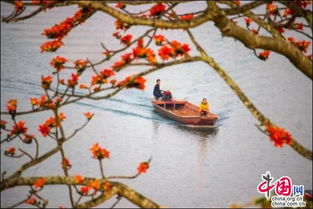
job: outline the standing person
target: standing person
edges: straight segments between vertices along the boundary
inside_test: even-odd
[[[199,106],[200,116],[207,116],[207,115],[209,111],[209,105],[206,98],[203,98],[202,101]]]
[[[163,96],[162,91],[160,89],[160,79],[157,79],[156,81],[156,85],[154,87],[153,94],[156,100],[157,99],[158,99]]]

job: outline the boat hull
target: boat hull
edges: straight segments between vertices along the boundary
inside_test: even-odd
[[[207,116],[200,116],[200,112],[198,111],[198,107],[186,101],[175,100],[167,101],[153,100],[152,103],[156,111],[160,113],[162,115],[183,124],[187,125],[191,127],[215,127],[216,122],[218,118],[216,114],[209,112]]]

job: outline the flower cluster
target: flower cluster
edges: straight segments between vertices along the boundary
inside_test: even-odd
[[[53,117],[49,117],[44,123],[38,126],[38,130],[40,131],[43,136],[43,137],[47,137],[49,134],[51,130],[51,128],[58,127],[60,127],[62,121],[63,122],[66,117],[63,113],[59,113],[57,119]]]
[[[56,97],[54,102],[53,100],[48,100],[46,95],[42,95],[39,99],[35,98],[30,98],[30,102],[33,107],[37,107],[54,108],[60,104],[62,100],[60,97]]]
[[[134,76],[129,76],[127,77],[123,80],[119,82],[118,82],[116,86],[119,87],[125,86],[127,88],[137,88],[141,90],[144,90],[145,88],[145,84],[146,80],[142,77],[134,78]]]
[[[100,147],[99,144],[100,143],[95,143],[97,144],[93,144],[93,145],[90,149],[90,150],[92,153],[92,157],[100,160],[105,158],[109,158],[110,157],[110,153],[109,151],[105,149]]]
[[[156,63],[156,59],[154,51],[150,48],[145,48],[143,43],[143,39],[141,39],[137,42],[137,46],[131,50],[134,52],[132,52],[134,59],[142,58],[147,60],[148,62],[152,63]],[[161,44],[163,41],[161,37],[161,35],[157,36],[154,36],[154,40],[158,43]]]
[[[311,43],[312,42],[304,40],[300,41],[295,41],[297,40],[293,37],[288,37],[288,40],[296,46],[302,51],[306,53],[308,48]]]
[[[45,29],[43,33],[41,34],[47,36],[47,38],[56,39],[60,39],[64,38],[72,28],[78,24],[79,24],[84,21],[84,17],[85,18],[92,12],[91,10],[86,8],[82,8],[77,11],[76,12],[72,17],[67,18],[60,23],[53,26],[51,28]]]
[[[64,67],[64,63],[65,63],[69,60],[65,58],[60,56],[57,56],[55,57],[51,60],[50,65],[55,68],[58,72],[62,70]]]
[[[56,39],[56,40],[48,42],[43,43],[40,48],[41,48],[41,52],[46,52],[55,51],[64,44],[60,41],[72,30],[72,28],[81,23],[85,20],[85,18],[89,16],[92,12],[93,11],[87,8],[81,8],[71,17],[67,18],[63,21],[60,23],[55,25],[50,28],[45,29],[42,35],[44,35],[48,38],[52,39]]]
[[[102,84],[104,84],[108,82],[107,79],[110,77],[115,75],[114,71],[110,69],[105,69],[101,71],[100,72],[100,73],[96,75],[92,76],[91,83],[91,85]]]
[[[282,147],[284,143],[289,144],[293,143],[292,142],[292,138],[291,134],[284,129],[277,126],[271,125],[267,125],[266,127],[266,131],[267,131],[270,137],[270,140],[273,141],[275,146],[278,147]]]
[[[188,52],[190,51],[189,45],[187,44],[181,44],[180,42],[173,40],[175,41],[171,41],[168,45],[165,45],[163,46],[159,49],[158,54],[162,60],[167,60],[170,58],[175,58],[179,56],[189,56]]]
[[[53,52],[55,51],[63,45],[63,42],[59,39],[55,39],[57,40],[49,41],[44,43],[40,46],[41,52],[41,53],[44,52]]]

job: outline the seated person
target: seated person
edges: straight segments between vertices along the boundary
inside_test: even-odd
[[[199,106],[200,116],[207,116],[207,115],[209,111],[209,104],[207,103],[207,99],[205,98],[204,97],[200,105]]]
[[[160,89],[160,79],[157,79],[156,81],[156,85],[154,87],[153,94],[155,98],[156,100],[157,98],[157,100],[163,96],[162,91]]]

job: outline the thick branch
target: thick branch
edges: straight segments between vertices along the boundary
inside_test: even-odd
[[[72,1],[71,4],[75,3],[83,7],[89,7],[93,9],[102,11],[123,22],[132,25],[143,25],[157,27],[161,28],[180,29],[192,28],[202,24],[203,23],[209,20],[212,20],[213,16],[211,12],[209,12],[209,8],[207,8],[203,14],[195,18],[190,21],[176,20],[174,21],[158,19],[143,18],[131,16],[131,15],[123,13],[119,11],[118,10],[106,5],[105,3],[97,1]]]
[[[215,24],[220,30],[223,35],[226,36],[232,37],[242,42],[247,48],[254,49],[260,48],[263,49],[274,51],[285,56],[303,73],[312,80],[312,63],[310,59],[301,51],[295,46],[290,43],[289,41],[280,39],[257,35],[235,24],[231,21],[224,15],[220,15],[213,19]]]
[[[113,196],[117,194],[127,199],[131,202],[140,207],[145,208],[159,208],[160,206],[151,200],[142,195],[128,186],[124,184],[117,182],[108,182],[111,184],[111,188],[109,191],[105,191],[101,196],[90,201],[88,201],[77,206],[79,208],[88,208],[96,206],[109,199]],[[77,183],[74,176],[47,176],[45,177],[19,177],[11,179],[6,180],[1,183],[1,191],[17,186],[33,185],[39,178],[45,178],[45,185],[87,185],[91,181],[97,180],[95,178],[91,178],[85,177],[81,183]],[[101,185],[109,181],[102,179],[97,179]]]

